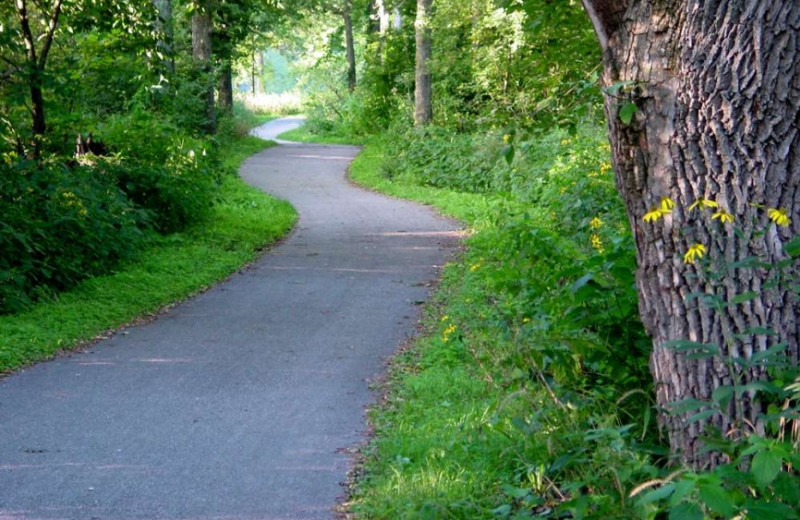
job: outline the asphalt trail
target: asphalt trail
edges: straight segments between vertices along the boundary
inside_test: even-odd
[[[373,400],[367,381],[382,371],[385,358],[414,330],[421,302],[457,240],[455,226],[423,207],[356,189],[345,180],[345,171],[358,148],[297,144],[274,147],[247,159],[240,174],[248,182],[288,200],[299,210],[300,220],[294,234],[252,266],[221,285],[177,307],[150,324],[128,328],[84,352],[44,363],[0,380],[0,520],[129,520],[217,520],[330,519],[350,462],[342,450],[361,441],[365,427],[363,408]],[[285,128],[286,121],[272,123],[260,133],[267,136]]]

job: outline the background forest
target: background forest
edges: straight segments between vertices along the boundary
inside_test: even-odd
[[[432,120],[414,125],[417,3],[407,0],[325,0],[297,2],[211,1],[17,0],[0,5],[0,155],[0,314],[23,313],[90,277],[110,272],[141,257],[150,245],[211,225],[226,197],[232,170],[225,153],[262,117],[302,109],[309,119],[293,138],[366,144],[351,173],[356,182],[435,205],[470,225],[468,248],[446,271],[436,302],[428,308],[425,337],[396,359],[383,404],[371,413],[377,436],[366,448],[347,511],[359,518],[797,518],[800,505],[796,420],[796,368],[777,365],[765,390],[772,401],[766,431],[733,438],[711,431],[707,446],[725,456],[715,468],[684,468],[674,460],[657,420],[648,357],[652,346],[639,320],[630,224],[616,190],[602,107],[600,47],[581,3],[573,0],[490,0],[436,1],[427,23],[431,38]],[[687,403],[684,412],[703,414],[731,401],[732,393],[721,392],[709,403]],[[1,350],[8,368],[31,357]]]

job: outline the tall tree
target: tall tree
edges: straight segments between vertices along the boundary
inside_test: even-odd
[[[800,273],[785,246],[800,230],[800,133],[796,127],[800,111],[800,4],[796,0],[582,0],[604,52],[605,107],[617,181],[636,240],[641,317],[655,344],[651,360],[659,408],[673,412],[660,415],[673,449],[686,462],[699,466],[721,460],[703,450],[702,436],[716,427],[726,437],[759,427],[763,407],[751,390],[738,392],[734,399],[719,399],[727,393],[719,389],[764,379],[766,370],[751,359],[771,349],[782,352],[795,365],[800,357],[798,299],[787,280]],[[688,399],[721,402],[722,411],[693,422],[675,404]],[[777,278],[771,266],[782,264],[787,276]]]
[[[216,121],[214,97],[214,86],[212,72],[212,40],[213,0],[199,0],[194,6],[194,11],[192,15],[192,56],[205,77],[206,87],[203,94],[205,107],[205,132],[212,134],[216,132]]]
[[[45,5],[39,13],[43,30],[41,34],[36,34],[31,14],[29,10],[27,0],[15,0],[15,6],[21,34],[26,52],[26,63],[21,68],[25,73],[30,95],[33,136],[41,136],[46,132],[47,126],[46,121],[43,88],[44,77],[49,54],[59,22],[62,6],[62,0],[53,0],[50,6]],[[38,145],[35,143],[34,149],[38,152]],[[46,7],[49,7],[49,12],[44,11]]]
[[[429,63],[432,53],[432,46],[430,20],[432,0],[417,0],[417,9],[415,25],[416,37],[416,59],[415,82],[415,105],[414,122],[417,127],[429,124],[432,119],[432,79],[429,67]]]

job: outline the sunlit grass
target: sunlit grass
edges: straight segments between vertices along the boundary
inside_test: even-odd
[[[291,91],[278,94],[255,94],[247,93],[237,95],[237,99],[242,102],[247,109],[256,113],[270,114],[279,116],[297,114],[301,113],[303,108],[303,96],[301,92],[297,91]]]

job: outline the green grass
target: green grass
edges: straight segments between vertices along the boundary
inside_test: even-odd
[[[328,144],[359,145],[363,143],[363,139],[360,139],[346,136],[328,135],[322,135],[311,133],[305,125],[295,129],[285,132],[279,136],[279,139],[290,141]]]
[[[236,177],[229,175],[224,178],[220,193],[221,201],[214,207],[210,220],[185,232],[157,238],[151,247],[141,253],[138,261],[122,267],[114,274],[86,280],[73,290],[60,294],[55,300],[40,303],[29,311],[14,315],[0,316],[0,372],[12,370],[49,357],[97,338],[109,331],[138,318],[156,312],[163,307],[186,298],[224,279],[243,265],[257,257],[261,250],[286,234],[295,222],[296,214],[291,206],[246,185]],[[268,142],[252,137],[245,137],[226,144],[226,166],[237,166],[243,159],[268,146]]]

